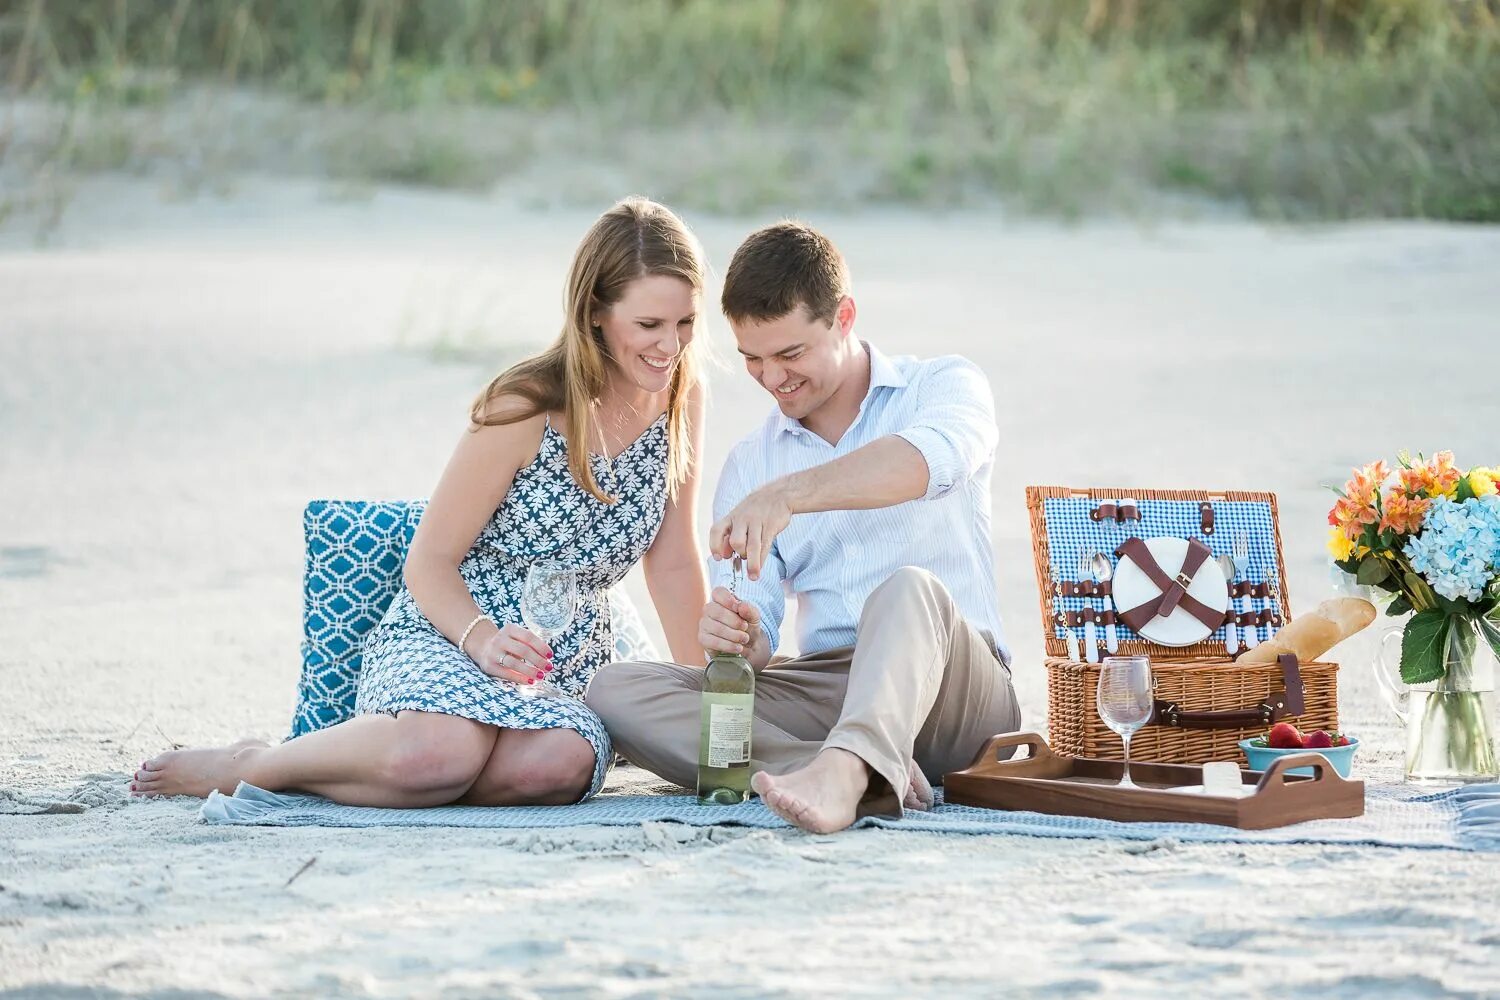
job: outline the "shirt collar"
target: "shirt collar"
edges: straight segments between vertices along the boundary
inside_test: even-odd
[[[856,424],[862,419],[868,402],[878,387],[905,387],[909,382],[891,359],[869,342],[860,341],[869,356],[870,370],[870,384],[866,395],[862,401],[854,422]],[[796,434],[809,433],[798,419],[787,417],[779,408],[775,411],[776,433],[790,432]]]

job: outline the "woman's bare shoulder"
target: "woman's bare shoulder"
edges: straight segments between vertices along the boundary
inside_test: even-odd
[[[468,438],[473,449],[483,452],[496,459],[508,455],[518,467],[527,465],[538,452],[549,415],[546,410],[539,410],[533,402],[518,394],[508,393],[493,397],[471,412]]]

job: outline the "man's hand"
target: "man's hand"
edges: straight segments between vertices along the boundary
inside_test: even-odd
[[[753,644],[754,631],[758,631],[761,618],[760,610],[749,602],[737,600],[727,588],[719,587],[714,590],[711,601],[704,607],[699,629],[699,641],[709,654],[723,653],[742,654]]]
[[[780,482],[772,482],[750,493],[734,508],[711,528],[709,540],[710,551],[717,559],[727,559],[737,554],[746,559],[748,576],[752,580],[758,580],[761,569],[767,562],[773,541],[789,524],[793,511]]]

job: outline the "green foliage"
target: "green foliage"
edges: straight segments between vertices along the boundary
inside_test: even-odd
[[[1016,196],[1024,205],[1067,214],[1129,200],[1130,193],[1151,185],[1240,200],[1266,215],[1335,217],[1401,215],[1453,219],[1500,219],[1500,0],[817,0],[312,0],[0,1],[0,86],[138,105],[202,80],[275,86],[320,102],[403,109],[479,105],[588,112],[603,130],[680,127],[728,115],[751,132],[792,125],[825,136],[824,158],[861,155],[865,195],[923,202],[958,202],[977,192]],[[396,162],[378,175],[468,186],[478,182],[463,150],[439,149],[419,163]],[[795,172],[742,194],[700,179],[684,186],[716,201],[779,200],[802,179]]]
[[[1389,564],[1381,558],[1374,556],[1369,556],[1360,562],[1356,576],[1356,580],[1360,585],[1369,586],[1375,586],[1387,580],[1391,574],[1391,569]]]
[[[1449,617],[1440,610],[1419,611],[1408,623],[1403,633],[1400,672],[1403,683],[1416,684],[1437,680],[1444,675],[1446,643],[1451,623]]]

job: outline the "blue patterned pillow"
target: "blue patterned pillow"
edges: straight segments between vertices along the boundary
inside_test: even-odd
[[[364,635],[377,625],[402,585],[401,573],[409,544],[427,501],[316,500],[309,503],[304,512],[305,562],[302,667],[291,734],[293,738],[346,720],[354,714]],[[630,599],[619,588],[609,594],[618,659],[659,659],[659,655]]]

